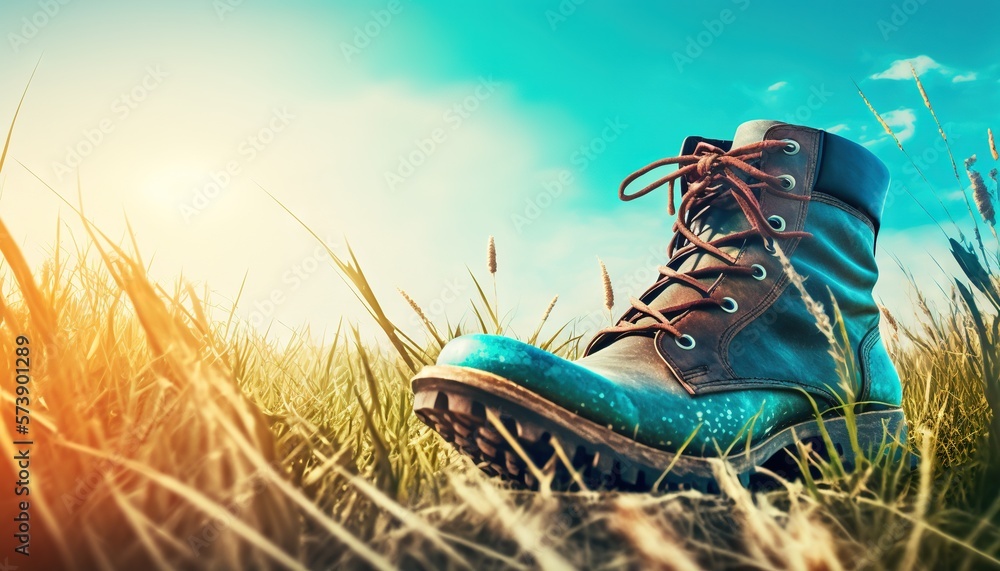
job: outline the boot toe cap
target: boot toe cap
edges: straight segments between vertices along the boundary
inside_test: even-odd
[[[630,430],[638,420],[637,408],[615,383],[607,378],[579,365],[536,347],[513,339],[492,335],[473,334],[456,338],[446,345],[437,360],[437,364],[464,367],[487,372],[507,379],[567,410],[618,430]]]

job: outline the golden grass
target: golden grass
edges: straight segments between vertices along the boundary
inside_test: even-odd
[[[613,311],[614,303],[614,292],[608,271],[604,262],[598,258],[601,274],[602,286],[604,298],[604,307],[608,313],[611,324],[614,325]]]
[[[905,380],[905,401],[915,448],[925,457],[920,472],[913,475],[874,460],[847,472],[801,452],[826,478],[780,483],[771,491],[751,495],[723,472],[723,495],[716,497],[689,492],[664,495],[534,494],[511,490],[481,475],[412,416],[408,364],[393,350],[365,346],[356,330],[339,330],[327,345],[313,345],[303,335],[280,347],[240,323],[210,321],[205,301],[184,284],[167,291],[147,281],[139,258],[92,236],[100,264],[86,263],[86,251],[48,262],[32,280],[12,249],[5,249],[4,283],[17,286],[4,294],[1,346],[10,350],[17,335],[28,335],[43,358],[35,368],[37,447],[58,452],[58,461],[37,463],[40,522],[76,566],[224,568],[289,567],[571,568],[583,566],[661,566],[672,560],[677,568],[737,566],[816,569],[894,566],[898,562],[993,561],[1000,542],[991,487],[981,479],[988,465],[980,444],[992,418],[980,383],[970,314],[928,315],[917,330],[899,323],[902,339],[891,348]],[[416,364],[432,361],[439,343],[428,334],[428,350],[409,353]],[[555,349],[566,356],[578,350],[579,337]],[[458,327],[445,333],[446,340],[464,331]],[[5,386],[5,403],[14,398]]]

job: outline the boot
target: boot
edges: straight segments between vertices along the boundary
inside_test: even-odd
[[[533,465],[556,464],[557,484],[645,490],[684,488],[716,490],[711,459],[724,456],[745,486],[762,467],[781,473],[793,463],[783,451],[803,441],[822,445],[821,423],[835,447],[824,452],[853,460],[845,405],[852,407],[860,448],[871,451],[886,439],[906,440],[900,380],[879,336],[879,312],[871,293],[877,277],[875,242],[890,177],[885,167],[870,151],[833,133],[770,121],[753,121],[740,125],[732,141],[687,137],[679,157],[660,160],[627,177],[620,188],[620,199],[633,200],[667,184],[672,215],[675,181],[680,183],[681,198],[666,265],[659,267],[660,277],[612,327],[598,333],[581,359],[573,362],[512,339],[488,335],[461,336],[445,346],[435,366],[426,367],[412,381],[418,417],[475,460],[483,470],[532,487],[538,483]],[[670,164],[678,168],[633,194],[627,192],[638,178]],[[793,284],[778,255],[782,252],[803,281]],[[818,304],[808,307],[802,291]],[[575,473],[559,467],[570,461]]]

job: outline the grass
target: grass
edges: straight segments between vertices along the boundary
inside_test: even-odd
[[[384,346],[366,346],[354,325],[342,325],[327,343],[315,344],[305,332],[280,345],[235,318],[212,309],[212,301],[182,282],[165,288],[150,281],[134,243],[125,248],[107,239],[82,216],[87,236],[69,241],[57,231],[49,261],[30,269],[6,226],[0,223],[0,351],[13,356],[19,335],[31,339],[31,429],[37,455],[32,465],[33,552],[69,568],[288,568],[569,569],[574,568],[919,569],[1000,567],[1000,507],[995,484],[1000,473],[1000,385],[998,381],[997,255],[954,240],[952,247],[966,274],[956,277],[953,303],[938,313],[917,291],[917,326],[885,319],[885,337],[903,381],[912,452],[922,458],[915,473],[875,455],[851,468],[825,462],[806,448],[797,457],[818,475],[751,494],[719,465],[722,494],[647,494],[523,492],[487,478],[413,417],[409,377],[434,359],[446,341],[466,332],[504,333],[506,316],[478,279],[471,317],[460,325],[425,323],[426,338],[412,339],[383,310],[354,254],[331,258],[388,339]],[[586,333],[543,321],[528,340],[571,359],[581,354]],[[12,425],[5,412],[0,428],[4,478],[15,476]],[[6,381],[0,389],[4,410],[12,410],[18,394]],[[13,359],[0,359],[1,378],[14,378]]]

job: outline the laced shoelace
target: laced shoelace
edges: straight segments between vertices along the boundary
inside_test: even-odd
[[[780,231],[772,227],[762,211],[755,190],[765,190],[784,198],[806,201],[809,197],[787,192],[786,184],[794,179],[770,175],[754,166],[765,151],[788,147],[790,141],[771,140],[754,143],[727,151],[701,141],[692,154],[660,159],[636,171],[623,180],[619,189],[619,197],[623,202],[636,199],[668,184],[668,214],[677,216],[673,228],[675,235],[666,252],[671,262],[658,268],[661,277],[647,292],[653,291],[672,283],[681,283],[701,293],[701,298],[656,309],[635,298],[630,299],[635,314],[632,319],[602,330],[599,334],[664,330],[676,338],[685,337],[671,322],[671,317],[699,307],[725,307],[725,299],[713,298],[710,292],[712,286],[701,283],[700,278],[730,274],[751,276],[757,270],[752,266],[739,265],[736,258],[719,249],[723,244],[760,236],[768,245],[776,238],[801,238],[811,236],[805,231]],[[733,232],[707,240],[700,238],[691,227],[695,218],[700,218],[713,201],[727,195],[731,195],[752,227],[748,230]],[[673,262],[696,252],[704,252],[720,260],[723,264],[680,272],[667,266]],[[630,195],[626,192],[634,181],[650,172],[668,165],[677,165],[677,169]],[[685,176],[688,184],[676,213],[674,205],[674,183]],[[633,321],[649,316],[654,322],[639,325]],[[739,173],[758,182],[749,183],[740,178]],[[687,242],[679,248],[680,236]],[[699,214],[689,219],[691,211]]]

